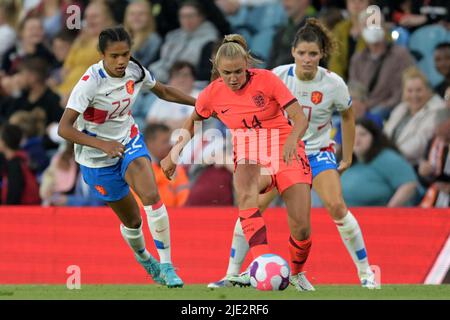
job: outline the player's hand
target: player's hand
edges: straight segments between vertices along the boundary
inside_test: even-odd
[[[108,157],[113,158],[118,157],[123,158],[123,157],[125,150],[125,146],[122,144],[116,141],[103,141],[101,145],[101,150],[106,153]]]
[[[338,173],[341,174],[350,167],[352,163],[350,162],[352,161],[347,161],[341,160],[337,169]]]
[[[171,153],[165,157],[165,158],[161,160],[160,165],[167,179],[171,180],[171,179],[175,172],[176,168],[176,164],[172,161],[171,157]]]
[[[288,165],[290,165],[292,160],[296,159],[298,163],[300,163],[300,159],[297,152],[297,139],[289,138],[288,138],[285,143],[283,147],[283,158],[284,162]]]

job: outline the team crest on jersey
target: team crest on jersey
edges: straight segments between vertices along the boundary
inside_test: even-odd
[[[313,91],[311,94],[311,102],[315,104],[317,104],[321,103],[323,96],[322,92],[318,91]]]
[[[106,190],[103,186],[99,185],[95,185],[95,189],[102,195],[105,196],[107,194]]]
[[[134,81],[130,80],[126,83],[126,89],[127,91],[131,96],[134,92]]]
[[[265,98],[263,93],[261,92],[257,92],[257,94],[252,97],[253,101],[257,107],[264,107],[265,105]]]

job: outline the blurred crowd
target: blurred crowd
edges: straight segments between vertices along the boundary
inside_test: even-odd
[[[349,206],[395,206],[448,207],[450,196],[450,25],[448,1],[432,0],[374,1],[362,0],[64,0],[0,0],[0,127],[1,204],[36,204],[62,206],[96,206],[104,204],[93,198],[81,176],[73,154],[73,146],[57,136],[57,127],[70,92],[87,68],[101,59],[97,46],[98,36],[103,28],[123,24],[133,37],[132,55],[153,73],[159,81],[169,84],[195,97],[209,82],[211,74],[211,60],[224,34],[237,33],[244,35],[253,54],[263,62],[259,67],[270,69],[283,64],[293,63],[291,44],[296,32],[309,17],[317,17],[328,26],[338,40],[339,52],[320,64],[339,75],[348,83],[357,120],[353,165],[342,175],[343,196]],[[133,114],[151,153],[156,179],[162,199],[168,207],[233,205],[235,200],[232,184],[233,165],[211,157],[205,161],[191,161],[220,151],[232,158],[224,125],[214,118],[203,123],[203,129],[213,129],[222,134],[225,139],[208,139],[200,134],[184,155],[185,165],[179,166],[173,181],[166,180],[159,166],[159,160],[166,156],[172,144],[172,134],[192,112],[192,107],[169,103],[158,99],[152,93],[142,92],[136,101]],[[374,11],[366,9],[372,5],[379,7],[381,29],[367,27]],[[340,118],[338,114],[333,119],[333,137],[337,143],[338,157],[341,140]],[[78,13],[81,20],[81,29],[72,28]],[[321,206],[320,202],[313,198],[313,206]]]

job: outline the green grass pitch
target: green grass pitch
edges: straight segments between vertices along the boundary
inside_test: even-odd
[[[277,292],[268,292],[258,291],[252,288],[241,288],[237,287],[214,289],[209,289],[204,285],[187,285],[183,288],[170,289],[159,285],[149,284],[151,285],[82,285],[80,289],[69,290],[66,286],[60,285],[0,285],[0,299],[43,299],[47,300],[58,299],[70,300],[75,299],[91,300],[100,299],[118,299],[181,300],[273,300],[281,299],[285,300],[332,299],[365,299],[369,300],[384,299],[450,299],[450,285],[383,285],[380,290],[370,290],[350,285],[316,285],[316,292],[297,292],[293,287]]]

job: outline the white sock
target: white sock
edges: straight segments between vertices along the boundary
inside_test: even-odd
[[[335,221],[338,230],[344,243],[354,262],[358,270],[359,275],[369,272],[370,268],[369,264],[366,250],[361,230],[357,221],[350,211],[348,211],[346,216],[343,219]]]
[[[147,215],[149,227],[156,247],[160,258],[160,263],[171,263],[170,239],[170,235],[169,220],[167,211],[165,205],[160,201],[156,204],[143,207]]]
[[[233,235],[232,244],[229,262],[227,271],[227,275],[235,275],[239,274],[243,263],[246,256],[249,250],[249,246],[244,234],[242,228],[239,217],[236,222]]]
[[[149,259],[151,255],[147,250],[145,246],[145,241],[144,236],[142,230],[142,224],[136,229],[128,228],[122,224],[120,226],[121,233],[124,239],[129,245],[139,258],[145,261]]]

